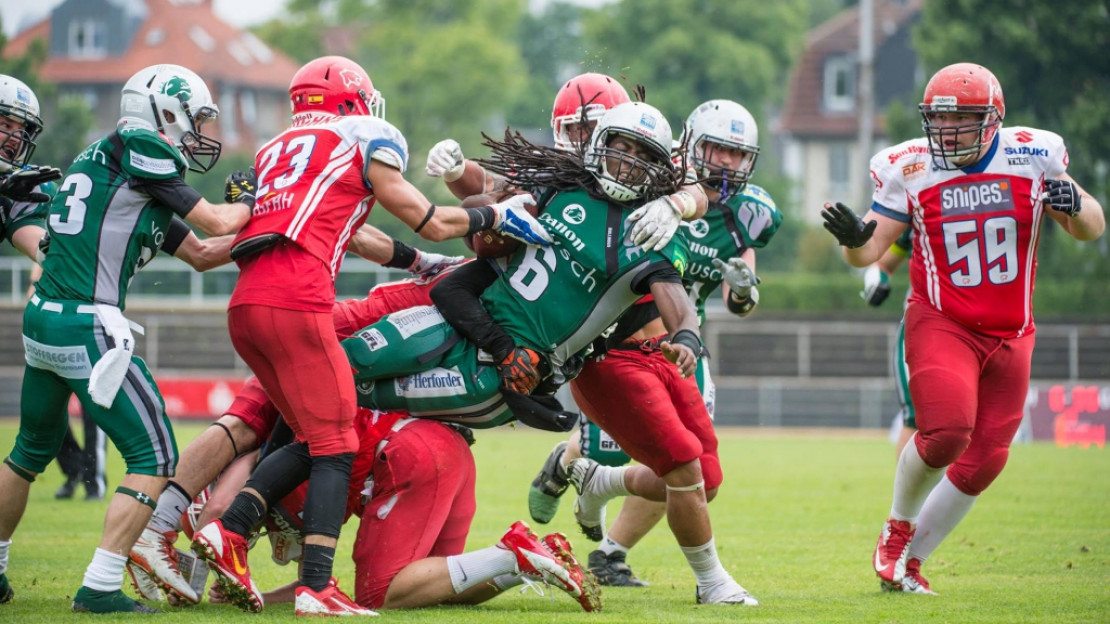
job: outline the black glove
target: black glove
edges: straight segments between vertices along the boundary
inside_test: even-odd
[[[1046,179],[1042,196],[1042,200],[1047,206],[1073,217],[1081,211],[1081,196],[1075,183],[1067,180],[1053,179]]]
[[[540,377],[537,367],[540,362],[540,356],[533,350],[518,346],[501,362],[497,366],[503,387],[522,394],[530,394],[540,381]]]
[[[39,166],[14,171],[0,181],[0,196],[19,202],[42,203],[52,200],[48,194],[37,191],[38,185],[62,178],[61,170],[53,167]]]
[[[824,220],[823,226],[837,238],[840,245],[853,249],[863,246],[871,237],[877,225],[877,221],[872,221],[866,224],[852,210],[842,203],[837,202],[835,206],[825,204],[825,209],[821,211],[821,215]]]
[[[244,203],[253,209],[256,201],[255,193],[257,188],[257,177],[254,167],[245,172],[237,170],[232,172],[228,177],[225,184],[225,201],[229,203]]]

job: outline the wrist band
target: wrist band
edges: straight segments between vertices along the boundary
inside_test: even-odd
[[[701,357],[702,354],[703,344],[697,333],[689,329],[681,329],[670,338],[670,342],[673,344],[685,345],[691,350],[696,357]]]
[[[409,269],[417,260],[419,252],[414,248],[398,240],[394,239],[393,244],[393,255],[389,261],[382,265],[389,268]]]

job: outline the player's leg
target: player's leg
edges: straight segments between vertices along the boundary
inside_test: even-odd
[[[83,426],[85,438],[85,447],[82,454],[82,479],[86,492],[85,500],[103,500],[107,489],[106,472],[107,435],[89,418],[83,418]]]
[[[77,487],[81,480],[82,472],[81,462],[82,450],[73,432],[72,427],[67,425],[65,437],[56,457],[59,467],[67,479],[54,494],[55,499],[71,499]]]
[[[944,478],[930,494],[922,508],[915,536],[909,547],[906,577],[903,582],[903,590],[918,593],[933,593],[921,573],[921,566],[967,514],[979,496],[1002,471],[1007,460],[1009,447],[1021,423],[1031,364],[1031,357],[1035,338],[1031,335],[1003,342],[989,357],[980,380],[978,415],[971,442],[966,451],[948,469]]]
[[[905,355],[905,320],[899,324],[899,333],[893,360],[893,365],[896,393],[901,407],[898,416],[901,421],[901,425],[896,442],[896,458],[900,456],[906,444],[916,431],[916,422],[914,405],[909,389],[909,371]]]
[[[644,537],[651,531],[666,514],[666,502],[652,501],[639,496],[629,496],[624,498],[620,512],[597,549],[588,555],[588,568],[597,577],[599,584],[607,586],[644,587],[649,584],[636,576],[627,562],[628,553]]]
[[[14,594],[6,575],[11,539],[25,512],[31,484],[39,473],[44,471],[61,446],[68,427],[68,414],[66,408],[70,395],[68,386],[52,373],[26,365],[22,385],[20,426],[14,447],[0,467],[0,522],[0,603],[9,602]]]

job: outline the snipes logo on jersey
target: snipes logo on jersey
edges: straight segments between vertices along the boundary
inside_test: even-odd
[[[467,394],[463,376],[457,368],[446,369],[442,368],[435,368],[424,372],[394,380],[395,391],[397,395],[412,398],[441,397]]]
[[[942,187],[940,195],[942,208],[944,216],[981,214],[992,212],[1014,210],[1013,192],[1009,181],[1003,180],[994,180],[967,184],[955,184]]]

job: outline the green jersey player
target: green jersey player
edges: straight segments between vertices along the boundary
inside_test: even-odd
[[[242,195],[243,203],[211,205],[182,180],[186,169],[207,172],[219,157],[220,143],[202,134],[202,125],[219,114],[205,83],[192,71],[176,65],[157,65],[139,71],[123,87],[119,128],[88,146],[71,164],[50,206],[47,222],[50,241],[43,263],[44,273],[24,313],[23,336],[26,354],[19,432],[13,449],[0,470],[0,488],[9,502],[0,508],[0,544],[9,540],[23,514],[30,484],[56,455],[67,427],[67,404],[71,394],[76,394],[84,410],[110,437],[127,464],[127,473],[110,504],[103,536],[72,603],[75,611],[110,612],[151,611],[120,592],[127,553],[144,526],[167,478],[173,474],[177,458],[176,442],[157,387],[143,360],[133,356],[132,324],[123,316],[128,286],[134,275],[162,249],[201,269],[227,262],[231,236],[200,241],[184,222],[214,236],[234,233],[249,218],[251,195]],[[240,190],[251,188],[249,176],[234,175],[228,182]],[[0,550],[0,571],[6,563],[6,552]]]

